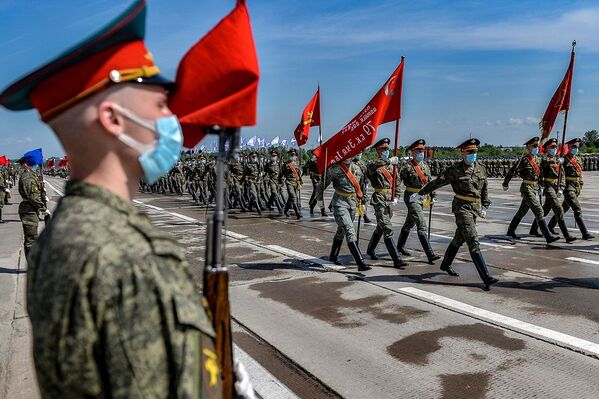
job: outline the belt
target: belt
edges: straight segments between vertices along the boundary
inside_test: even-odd
[[[544,181],[551,184],[556,183],[558,180],[559,179],[551,178],[544,178]]]
[[[565,177],[566,181],[569,181],[582,182],[582,177],[569,177],[567,176]]]
[[[378,193],[391,193],[392,190],[389,188],[380,188],[382,189],[375,188],[374,191]]]
[[[406,186],[406,192],[416,193],[420,191],[422,189],[420,188],[410,187]]]
[[[459,195],[460,194],[455,194],[454,198],[455,198],[466,201],[471,202],[476,202],[480,199],[476,197],[475,197]]]
[[[538,184],[538,181],[533,180],[529,180],[523,179],[522,182],[524,184],[530,185],[534,185]]]
[[[335,193],[341,196],[348,198],[354,198],[356,196],[355,193],[350,193],[337,190],[335,190]]]

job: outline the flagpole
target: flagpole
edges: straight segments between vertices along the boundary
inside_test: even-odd
[[[398,114],[398,117],[396,121],[395,130],[394,156],[395,157],[397,157],[398,151],[399,129],[400,117]],[[396,196],[397,176],[397,165],[394,165],[393,170],[393,174],[392,197],[392,201],[394,201]],[[405,59],[405,55],[401,57],[401,62],[399,63],[403,63]]]
[[[568,117],[569,107],[565,110],[563,130],[562,135],[561,150],[560,157],[563,158],[565,149],[565,141],[567,126],[567,121]],[[562,163],[560,163],[558,173],[558,189],[559,191],[562,179]],[[575,51],[576,42],[575,39],[572,43],[572,48],[571,57],[573,56]],[[571,73],[573,76],[573,67]],[[571,94],[571,86],[569,89]],[[572,81],[572,78],[569,79]]]
[[[322,110],[321,104],[322,100],[320,94],[320,87],[318,82],[318,90],[317,88],[318,93],[319,111],[319,119],[320,117],[319,126],[319,146],[322,146],[322,138],[323,140],[322,133],[322,115],[321,108]]]

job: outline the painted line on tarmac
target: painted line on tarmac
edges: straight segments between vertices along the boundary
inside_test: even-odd
[[[576,257],[568,257],[564,259],[566,260],[570,260],[571,261],[589,264],[595,265],[599,265],[599,261]]]
[[[49,184],[48,180],[44,179],[45,184],[47,185],[58,194],[61,196],[64,196],[64,192],[63,192],[55,187],[50,183]]]
[[[234,343],[234,349],[235,359],[238,359],[245,367],[248,374],[250,375],[251,381],[255,391],[264,399],[298,399],[300,398],[296,395],[266,369],[251,357],[238,346]]]
[[[503,245],[491,243],[484,241],[480,241],[480,244],[483,245],[500,248],[507,249],[514,249],[515,247],[516,246],[510,245]],[[431,236],[436,237],[452,240],[454,238],[449,236],[431,233]]]
[[[584,340],[576,337],[538,326],[519,320],[493,312],[469,305],[449,298],[412,287],[405,287],[397,290],[413,298],[423,300],[434,305],[483,321],[538,339],[545,342],[596,358],[599,358],[599,344]]]

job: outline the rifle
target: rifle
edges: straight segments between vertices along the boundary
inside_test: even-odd
[[[205,268],[203,274],[203,291],[213,318],[213,323],[216,335],[215,346],[218,361],[222,374],[223,398],[234,398],[234,375],[231,319],[229,297],[229,276],[228,267],[224,264],[223,245],[223,228],[227,217],[224,207],[224,184],[225,162],[233,159],[239,151],[240,130],[236,128],[221,128],[216,126],[209,129],[208,133],[219,135],[219,151],[217,157],[215,207],[214,212],[207,224],[207,230]],[[224,149],[227,142],[229,143],[228,150]]]

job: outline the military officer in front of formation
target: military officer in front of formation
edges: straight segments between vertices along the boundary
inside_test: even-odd
[[[367,250],[367,254],[373,259],[377,261],[376,248],[381,238],[383,238],[385,245],[392,260],[395,268],[402,268],[408,264],[401,259],[393,240],[392,217],[392,208],[396,203],[392,204],[393,172],[393,167],[398,165],[399,161],[397,157],[390,157],[389,147],[390,141],[387,137],[376,142],[373,146],[377,154],[377,158],[370,162],[367,167],[367,178],[371,183],[374,190],[370,202],[374,209],[377,225],[372,235]]]
[[[563,189],[565,185],[563,177],[564,172],[562,165],[564,159],[559,157],[558,152],[558,142],[556,138],[549,138],[543,145],[545,151],[545,155],[542,160],[540,167],[543,179],[544,188],[543,192],[545,199],[543,206],[544,217],[552,210],[557,220],[557,223],[567,243],[574,242],[577,238],[569,234],[564,218],[564,211],[561,205],[560,199],[563,195]],[[532,224],[530,234],[534,236],[539,236],[538,229],[538,224],[535,219]]]
[[[424,201],[430,202],[435,200],[435,193],[431,192],[426,200],[410,201],[412,194],[416,193],[431,180],[431,174],[429,166],[424,161],[424,153],[426,143],[424,139],[418,139],[407,148],[412,154],[412,159],[402,167],[399,174],[400,180],[405,185],[404,200],[407,210],[406,218],[399,235],[397,246],[398,251],[403,255],[408,256],[412,255],[405,248],[406,243],[411,229],[416,225],[418,238],[427,257],[429,263],[432,264],[441,257],[434,253],[427,236],[427,225],[423,210]]]
[[[529,209],[533,212],[535,218],[547,243],[552,243],[560,238],[551,234],[544,218],[543,209],[540,202],[540,185],[543,179],[542,173],[540,167],[541,162],[538,156],[540,137],[533,137],[525,143],[528,153],[521,158],[507,173],[502,184],[504,192],[508,190],[511,179],[517,174],[522,178],[520,189],[522,200],[520,207],[514,216],[507,230],[507,235],[515,239],[519,238],[516,233],[516,230],[523,217],[528,213]]]
[[[568,154],[564,157],[563,168],[565,176],[564,200],[562,204],[563,212],[566,213],[569,209],[573,210],[575,220],[584,240],[590,240],[594,238],[588,231],[585,223],[582,217],[582,209],[578,197],[582,190],[584,182],[583,177],[582,162],[579,153],[582,140],[579,138],[573,138],[566,143],[569,150]],[[550,230],[559,222],[554,214],[549,223]]]
[[[330,261],[336,264],[341,264],[338,259],[339,252],[344,238],[357,265],[359,271],[365,271],[371,268],[366,264],[360,250],[354,225],[354,219],[356,214],[356,210],[363,212],[361,201],[363,196],[363,193],[360,186],[360,181],[361,169],[349,158],[329,167],[327,173],[326,180],[319,185],[319,192],[316,198],[323,198],[324,189],[332,182],[335,190],[332,199],[332,207],[335,220],[338,226],[333,241],[329,258]],[[324,203],[322,200],[318,200],[318,205],[323,209]]]
[[[440,268],[451,276],[460,276],[451,266],[456,255],[463,242],[467,243],[472,260],[484,284],[484,289],[489,290],[491,286],[499,281],[490,276],[484,259],[480,250],[480,246],[476,228],[476,221],[478,216],[486,219],[486,213],[491,202],[488,196],[486,169],[477,162],[477,153],[480,142],[476,137],[467,140],[458,146],[462,155],[462,161],[455,164],[444,171],[442,175],[431,181],[418,192],[411,195],[410,200],[416,202],[441,187],[450,183],[455,194],[452,203],[452,210],[454,214],[457,228],[453,238],[446,251]]]

